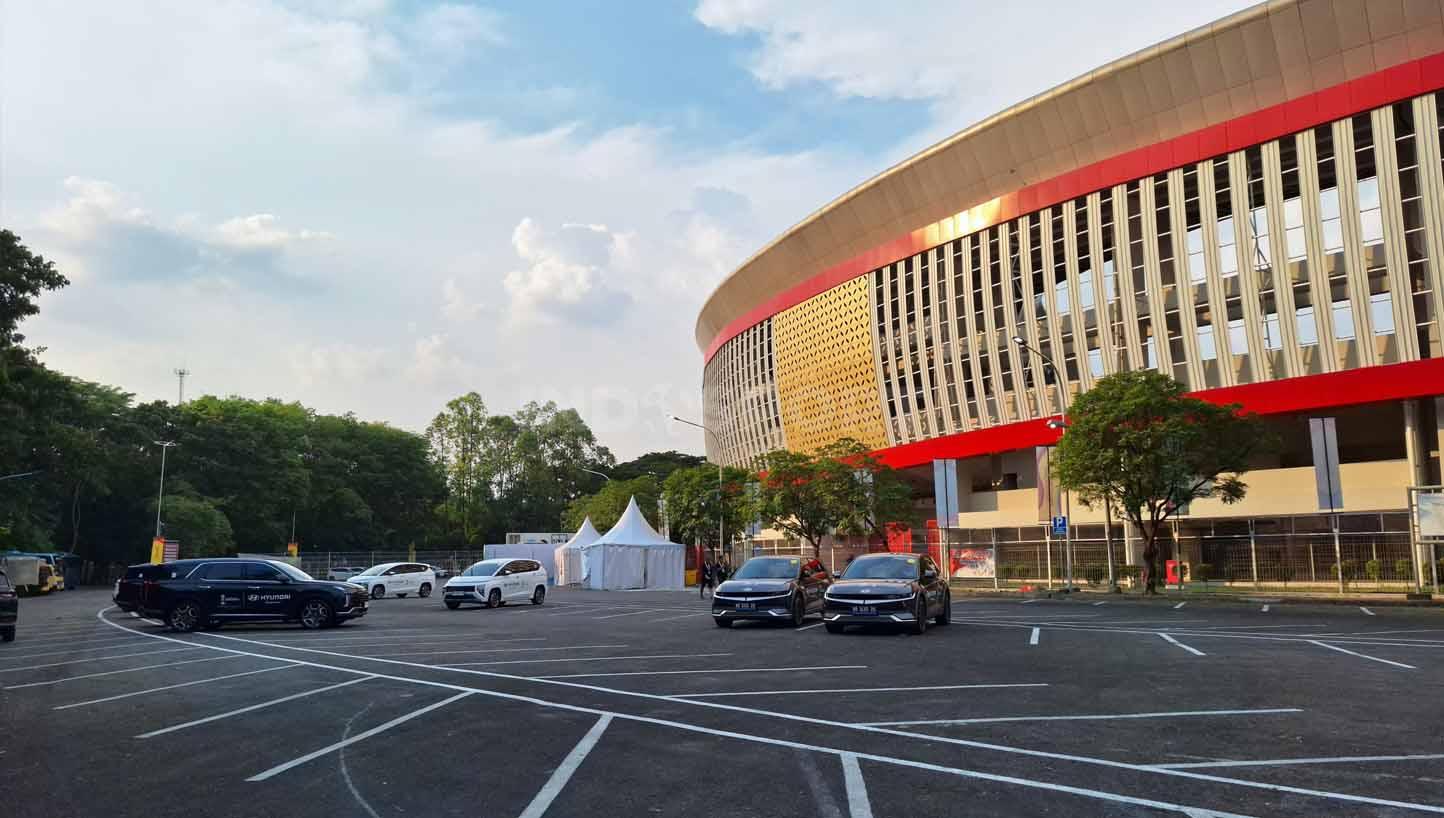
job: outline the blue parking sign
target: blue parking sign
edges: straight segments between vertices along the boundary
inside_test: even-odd
[[[1051,518],[1052,530],[1051,532],[1053,536],[1066,536],[1068,532],[1068,518],[1065,516],[1055,516]]]

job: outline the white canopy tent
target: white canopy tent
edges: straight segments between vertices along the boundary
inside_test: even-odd
[[[554,553],[555,573],[557,584],[564,585],[581,583],[584,577],[582,553],[583,548],[599,539],[601,536],[588,516],[576,533],[565,543],[555,549]]]
[[[682,589],[684,585],[685,547],[660,536],[645,518],[633,497],[618,522],[604,535],[582,549],[584,582],[587,588],[596,590],[651,589]]]

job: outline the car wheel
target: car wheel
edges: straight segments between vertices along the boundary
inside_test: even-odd
[[[726,629],[730,629],[733,624],[733,620],[718,617],[713,619],[717,627]]]
[[[2,630],[0,630],[0,641],[9,642],[14,641],[16,634],[16,630],[13,626]]]
[[[370,599],[379,599],[383,597],[385,593],[385,586],[380,584],[373,586],[369,593]]]
[[[455,610],[459,608],[461,603],[459,601],[449,600],[444,603],[448,609]]]
[[[538,586],[533,593],[531,600],[533,605],[542,605],[545,601],[546,592],[544,586]]]
[[[187,600],[179,603],[173,607],[167,615],[166,622],[175,631],[185,633],[193,632],[202,625],[204,616],[201,607],[197,602]]]
[[[940,625],[949,625],[951,617],[951,599],[950,592],[946,592],[944,600],[943,611],[934,620],[935,624]]]
[[[825,627],[828,633],[835,634],[842,634],[846,626],[841,623],[826,622]]]
[[[421,598],[426,598],[430,596],[432,589],[431,583],[423,583],[418,590],[418,596]]]
[[[924,596],[920,594],[914,614],[915,618],[911,628],[911,633],[915,635],[921,635],[926,632],[928,624],[928,617],[926,600]]]
[[[305,602],[301,610],[300,621],[303,627],[307,629],[319,629],[331,625],[334,620],[334,611],[329,602],[321,599],[312,599]]]
[[[502,597],[500,589],[492,589],[489,594],[487,600],[487,607],[494,609],[500,607],[502,603]]]
[[[791,608],[791,622],[794,627],[801,627],[806,617],[806,608],[800,594],[794,596]]]

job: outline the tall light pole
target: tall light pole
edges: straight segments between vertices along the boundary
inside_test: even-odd
[[[175,441],[154,441],[154,444],[162,447],[162,460],[160,474],[157,504],[156,524],[155,531],[155,539],[161,539],[162,533],[161,512],[163,500],[164,478],[166,457],[168,448],[178,445]]]
[[[595,475],[603,477],[607,482],[611,482],[611,478],[604,473],[597,471],[577,466],[578,470]]]
[[[718,459],[719,529],[719,550],[725,549],[725,511],[723,507],[723,466],[721,460],[722,447],[720,442],[720,438],[713,430],[702,424],[686,420],[672,414],[671,420],[701,429],[705,432],[712,435],[717,447]]]
[[[1058,395],[1060,413],[1058,418],[1048,421],[1048,428],[1063,430],[1067,429],[1067,396],[1062,384],[1062,378],[1054,362],[1046,355],[1039,350],[1029,345],[1022,336],[1013,336],[1012,341],[1021,348],[1035,355],[1042,360],[1048,369],[1052,371]],[[1068,522],[1065,531],[1065,544],[1064,548],[1066,583],[1070,593],[1074,590],[1071,507],[1069,492],[1063,491],[1064,515]]]

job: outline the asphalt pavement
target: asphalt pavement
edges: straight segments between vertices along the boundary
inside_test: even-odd
[[[763,624],[717,629],[696,592],[608,593],[555,589],[546,604],[446,610],[438,597],[378,600],[364,619],[318,633],[267,624],[183,636],[110,608],[107,588],[24,599],[17,642],[0,646],[0,813],[29,816],[580,816],[1212,816],[1400,816],[1444,813],[1444,612],[1434,609],[1242,604],[1157,604],[1126,599],[955,598],[953,623],[916,637],[880,630],[827,634],[814,616],[801,628]]]

